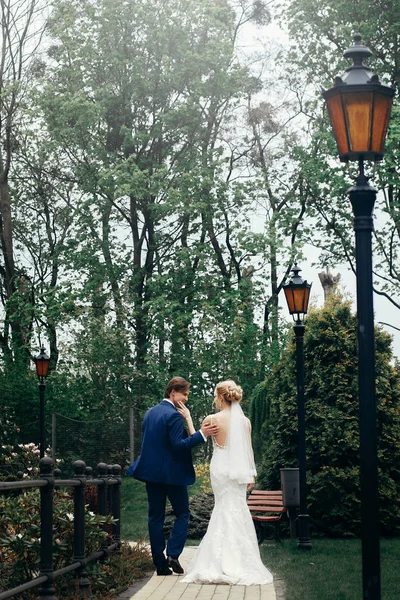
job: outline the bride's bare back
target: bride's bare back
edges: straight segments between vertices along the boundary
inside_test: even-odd
[[[226,445],[230,422],[231,412],[231,408],[226,408],[221,411],[215,414],[208,415],[204,420],[203,423],[215,424],[219,426],[219,431],[217,435],[213,436],[218,446],[224,446]],[[249,432],[251,432],[251,425],[249,419],[246,418],[247,423],[249,428]]]

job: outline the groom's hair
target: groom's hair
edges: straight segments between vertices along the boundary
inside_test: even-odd
[[[192,383],[190,383],[182,377],[177,376],[171,379],[166,386],[164,394],[164,398],[169,398],[172,391],[173,390],[177,391],[182,392],[188,391]]]

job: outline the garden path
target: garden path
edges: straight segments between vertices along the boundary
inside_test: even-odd
[[[237,600],[283,600],[279,580],[271,584],[264,585],[246,586],[213,585],[187,584],[180,583],[180,577],[176,575],[161,577],[155,574],[150,574],[146,579],[138,582],[121,594],[114,600]],[[197,548],[193,545],[185,548],[179,559],[185,569]]]

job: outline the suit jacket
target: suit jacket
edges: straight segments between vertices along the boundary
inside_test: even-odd
[[[184,427],[184,420],[170,402],[164,400],[157,405],[151,408],[145,415],[142,428],[142,447],[140,456],[131,464],[127,471],[128,475],[143,481],[179,485],[190,485],[194,483],[195,477],[191,453],[192,448],[204,442],[201,432],[197,432],[189,437]]]

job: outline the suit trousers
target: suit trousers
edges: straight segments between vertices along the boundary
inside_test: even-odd
[[[172,485],[168,484],[150,482],[146,482],[146,488],[148,499],[148,525],[151,549],[153,561],[156,568],[162,568],[166,566],[167,562],[164,552],[165,548],[165,537],[163,528],[165,520],[166,499],[168,498],[170,502],[176,518],[172,531],[167,544],[167,555],[177,559],[183,550],[186,541],[189,519],[190,515],[187,486]]]

